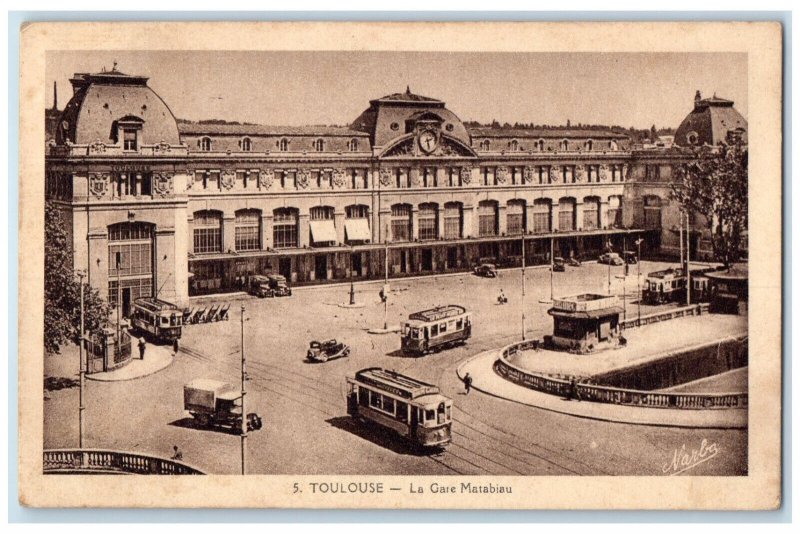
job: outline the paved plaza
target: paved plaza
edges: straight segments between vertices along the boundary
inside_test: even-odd
[[[405,357],[400,351],[399,334],[370,335],[369,330],[383,327],[385,309],[379,298],[381,282],[356,284],[356,297],[365,307],[348,309],[338,305],[348,300],[348,285],[296,289],[289,298],[259,299],[247,296],[228,297],[232,313],[229,321],[185,327],[180,351],[172,364],[157,373],[134,380],[107,382],[86,381],[86,446],[131,451],[169,457],[175,444],[181,449],[185,461],[211,473],[239,473],[239,437],[227,432],[198,428],[183,408],[183,385],[196,378],[210,378],[238,384],[242,336],[239,307],[245,305],[244,344],[248,366],[248,410],[261,414],[265,427],[249,437],[250,472],[284,474],[372,474],[635,475],[660,475],[676,449],[698,447],[703,439],[717,444],[721,454],[684,475],[746,475],[747,428],[727,429],[672,428],[598,421],[538,408],[475,391],[466,396],[456,369],[478,354],[521,339],[521,271],[503,270],[497,279],[484,279],[468,274],[392,281],[387,322],[396,326],[412,312],[446,303],[462,304],[474,313],[474,336],[466,345],[420,358]],[[360,425],[346,414],[345,377],[371,365],[390,368],[439,385],[454,401],[453,442],[444,453],[421,455],[380,429]],[[77,351],[65,350],[64,354],[45,358],[44,448],[76,447],[78,426]],[[552,331],[552,318],[547,314],[551,275],[546,268],[530,268],[526,274],[526,338],[542,337]],[[605,265],[586,264],[554,275],[554,296],[607,290],[608,269]],[[304,359],[309,341],[336,337],[352,346],[351,356],[322,364],[308,364]],[[621,281],[613,277],[623,270],[616,266],[612,272],[613,291],[622,295]],[[645,262],[642,273],[662,268],[668,264]],[[628,277],[625,293],[635,293],[636,276]],[[510,299],[507,305],[495,304],[501,288]],[[636,313],[635,298],[626,300],[626,313]],[[662,308],[642,307],[642,315]]]

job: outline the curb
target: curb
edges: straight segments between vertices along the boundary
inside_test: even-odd
[[[175,362],[176,356],[171,356],[169,362],[164,366],[154,370],[152,370],[144,374],[139,375],[126,378],[112,379],[105,379],[97,378],[92,375],[86,374],[85,377],[87,380],[91,380],[97,382],[111,383],[116,382],[124,382],[131,381],[146,377],[151,376],[168,368]]]

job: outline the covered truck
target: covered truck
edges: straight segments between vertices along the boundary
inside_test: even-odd
[[[184,408],[202,427],[228,427],[235,431],[241,431],[242,419],[241,391],[226,383],[211,379],[199,378],[184,386]],[[247,431],[262,429],[262,419],[255,413],[247,413]]]

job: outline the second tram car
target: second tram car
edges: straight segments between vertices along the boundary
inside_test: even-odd
[[[431,351],[438,351],[464,342],[471,337],[472,329],[472,314],[466,311],[464,307],[457,305],[447,305],[410,314],[408,321],[403,324],[401,332],[401,348],[404,353],[425,354]]]
[[[374,367],[360,370],[352,377],[348,377],[347,410],[351,416],[370,421],[393,431],[413,444],[422,447],[443,447],[451,442],[452,411],[452,400],[441,394],[438,387],[398,373],[394,371]]]
[[[648,273],[642,291],[642,302],[649,305],[657,305],[672,302],[679,302],[686,299],[687,279],[683,268],[671,268],[665,270]],[[713,268],[691,269],[691,302],[707,302],[709,297],[708,279],[704,274]]]
[[[133,301],[131,322],[134,327],[158,340],[170,342],[181,338],[183,318],[182,312],[172,303],[155,298],[140,298]]]

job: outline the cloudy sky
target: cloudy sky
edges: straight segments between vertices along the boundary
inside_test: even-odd
[[[697,53],[684,54],[578,53],[298,52],[144,52],[73,51],[48,53],[46,71],[48,102],[52,102],[52,81],[58,82],[60,109],[72,94],[68,79],[76,72],[97,72],[117,62],[120,72],[149,76],[149,84],[166,102],[177,117],[194,120],[215,118],[275,125],[348,124],[367,108],[369,100],[410,88],[415,93],[443,100],[463,120],[513,122],[610,124],[648,128],[652,125],[676,127],[691,109],[695,91],[700,89],[704,97],[715,94],[735,101],[736,108],[747,118],[747,54]]]

